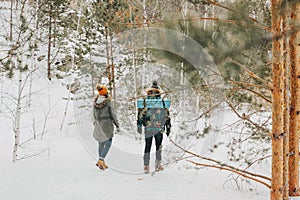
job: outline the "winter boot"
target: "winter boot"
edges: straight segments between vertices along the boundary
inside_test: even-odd
[[[160,171],[164,169],[161,164],[161,161],[160,160],[156,160],[155,163],[155,171]]]
[[[99,159],[97,163],[96,164],[97,167],[100,167],[98,168],[103,170],[106,169],[104,161]]]
[[[108,167],[108,166],[103,160],[103,165],[106,170]]]
[[[146,173],[146,174],[150,172],[149,165],[145,165],[144,168],[144,173]]]

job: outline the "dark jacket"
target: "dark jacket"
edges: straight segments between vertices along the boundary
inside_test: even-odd
[[[145,126],[145,132],[147,135],[147,132],[151,132],[151,134],[159,132],[163,132],[166,130],[167,135],[169,135],[171,127],[171,121],[170,116],[169,109],[165,108],[153,108],[151,109],[146,107],[138,109],[138,111],[137,126],[140,127]],[[155,89],[151,88],[146,91],[148,96],[145,98],[152,98],[157,99],[157,98],[161,99],[160,92],[160,90],[155,88]],[[164,116],[162,118],[158,120],[158,118],[159,114],[160,115]],[[159,113],[163,113],[163,115],[161,114]]]

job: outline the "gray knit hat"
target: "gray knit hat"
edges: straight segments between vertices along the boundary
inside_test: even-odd
[[[159,89],[157,82],[158,81],[153,81],[152,84],[151,88],[155,88]]]

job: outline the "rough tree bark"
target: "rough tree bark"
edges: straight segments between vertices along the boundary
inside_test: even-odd
[[[292,33],[290,37],[290,41],[289,45],[290,49],[291,78],[291,112],[290,116],[291,122],[289,144],[289,196],[300,196],[299,189],[299,133],[300,107],[299,103],[300,97],[300,33],[299,29],[300,15],[300,2],[295,2],[291,9],[291,29]]]
[[[291,84],[290,80],[291,74],[289,58],[289,34],[286,34],[286,32],[289,28],[289,15],[288,13],[290,12],[288,3],[286,1],[283,6],[284,11],[282,13],[283,27],[283,31],[282,42],[284,51],[283,54],[283,59],[284,81],[284,104],[283,111],[284,133],[285,133],[283,141],[283,186],[284,184],[283,193],[283,200],[288,200],[289,198],[289,145],[290,123],[290,84]]]
[[[280,15],[280,11],[282,2],[281,0],[271,0],[272,24],[272,32],[273,36],[272,41],[272,63],[273,79],[272,102],[272,169],[271,192],[271,200],[283,200],[283,138],[284,134],[283,125],[283,109],[282,105],[283,101],[283,77],[282,52],[282,45],[279,38],[282,32],[282,19]]]

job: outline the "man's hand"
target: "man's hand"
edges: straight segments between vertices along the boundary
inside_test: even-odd
[[[169,137],[170,133],[170,129],[167,129],[166,132],[167,137]]]
[[[142,127],[138,126],[137,128],[137,132],[140,134],[142,134]]]

